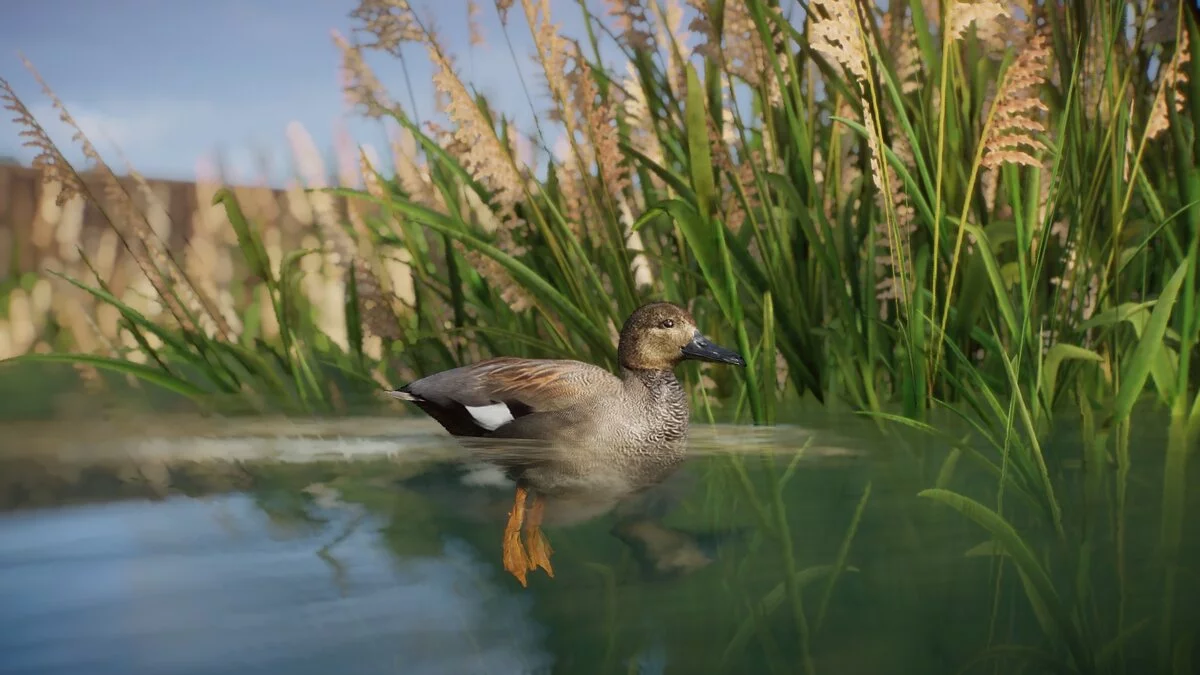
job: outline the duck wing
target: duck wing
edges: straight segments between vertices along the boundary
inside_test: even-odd
[[[621,388],[621,381],[607,370],[584,362],[569,360],[501,357],[440,372],[415,381],[389,393],[395,398],[413,402],[454,436],[475,437],[521,437],[513,423],[529,417],[557,413],[592,402]]]

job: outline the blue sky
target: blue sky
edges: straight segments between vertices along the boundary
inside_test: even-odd
[[[0,0],[0,75],[9,81],[73,162],[81,157],[35,82],[21,64],[18,53],[30,59],[115,169],[124,165],[114,143],[137,169],[150,177],[193,179],[198,162],[219,150],[234,182],[252,181],[258,174],[258,157],[270,158],[272,183],[282,184],[292,169],[285,130],[291,122],[301,123],[328,156],[340,128],[358,142],[374,145],[386,159],[385,136],[379,123],[363,120],[346,108],[339,84],[340,55],[330,35],[334,29],[349,37],[354,23],[349,17],[358,0],[31,0]],[[533,114],[517,74],[523,74],[539,105],[544,86],[518,1],[510,13],[509,29],[516,61],[505,42],[493,0],[478,0],[486,45],[470,46],[466,0],[412,0],[422,17],[432,15],[446,50],[457,57],[458,72],[529,133],[532,129]],[[419,119],[431,119],[434,108],[431,75],[423,48],[409,44],[406,54]],[[394,98],[413,111],[400,62],[387,54],[370,54],[369,61]],[[586,39],[578,0],[550,0],[554,20],[568,36]],[[26,164],[34,153],[20,146],[19,128],[0,116],[0,156],[15,156]],[[586,0],[593,12],[603,15],[608,7],[604,0]],[[616,54],[602,45],[605,60],[612,64]]]
[[[80,157],[39,88],[21,64],[19,53],[27,57],[61,98],[114,168],[123,165],[114,143],[140,172],[152,177],[192,179],[199,159],[220,150],[234,177],[253,178],[258,155],[270,156],[276,182],[290,170],[285,129],[293,121],[301,123],[324,151],[332,147],[335,133],[341,124],[357,142],[385,146],[378,123],[364,121],[347,109],[339,87],[339,53],[331,38],[332,29],[350,37],[355,0],[213,0],[202,3],[175,0],[42,0],[4,2],[0,15],[0,77],[7,79],[73,161]],[[470,47],[466,0],[416,0],[413,4],[424,15],[433,15],[446,49],[457,56],[459,73],[489,96],[495,105],[528,126],[533,117],[517,76],[519,67],[537,94],[544,88],[531,57],[533,49],[518,2],[509,16],[517,63],[507,49],[493,2],[480,0],[480,18],[488,44]],[[419,115],[428,120],[433,112],[432,86],[424,51],[412,45],[407,53]],[[393,96],[412,110],[399,61],[385,54],[373,54],[369,60]],[[553,19],[569,35],[583,37],[581,13],[574,0],[552,0]],[[0,122],[0,153],[28,163],[33,151],[21,147],[17,129],[6,114]],[[602,12],[602,3],[588,2]]]

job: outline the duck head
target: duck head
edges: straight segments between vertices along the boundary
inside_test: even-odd
[[[626,321],[621,331],[618,349],[618,356],[621,366],[628,369],[660,371],[671,370],[680,362],[687,359],[745,366],[745,360],[738,353],[715,344],[698,330],[694,320],[686,309],[671,303],[660,302],[645,305],[636,310]]]

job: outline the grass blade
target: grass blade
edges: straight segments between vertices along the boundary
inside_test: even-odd
[[[989,508],[969,498],[947,490],[935,488],[919,491],[918,496],[934,500],[950,507],[982,527],[991,534],[1009,556],[1027,584],[1026,589],[1030,602],[1045,609],[1053,623],[1045,628],[1053,628],[1065,642],[1081,672],[1091,672],[1093,656],[1078,634],[1071,618],[1062,604],[1048,574],[1038,561],[1037,557],[1009,522]]]

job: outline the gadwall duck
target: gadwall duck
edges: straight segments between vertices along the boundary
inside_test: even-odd
[[[526,572],[540,567],[553,577],[549,557],[551,550],[541,530],[545,495],[569,491],[583,482],[594,488],[600,480],[610,479],[618,492],[657,482],[683,460],[690,417],[689,401],[673,370],[681,361],[690,359],[745,366],[743,357],[731,350],[714,344],[698,330],[690,312],[675,304],[660,302],[641,306],[623,324],[618,343],[619,376],[597,366],[574,360],[495,358],[429,375],[388,393],[395,398],[414,403],[454,436],[473,439],[517,439],[544,443],[542,452],[520,458],[498,461],[516,482],[514,502],[503,536],[504,567],[525,586]],[[526,499],[531,487],[536,497],[526,520]],[[523,523],[526,542],[522,549],[520,533]]]

